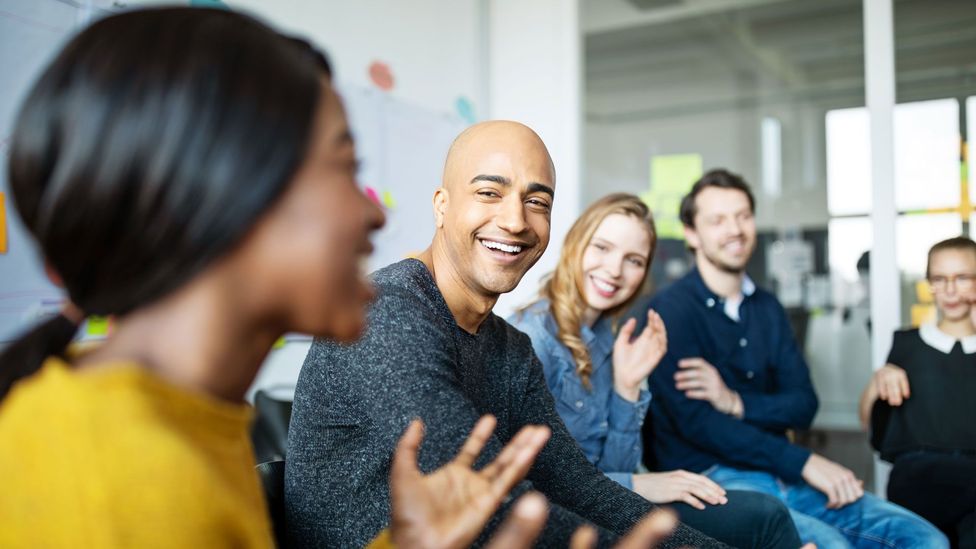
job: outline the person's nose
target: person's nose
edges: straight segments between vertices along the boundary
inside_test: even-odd
[[[525,210],[521,198],[513,193],[501,201],[495,220],[498,227],[511,234],[519,234],[525,231],[527,226],[525,215]]]

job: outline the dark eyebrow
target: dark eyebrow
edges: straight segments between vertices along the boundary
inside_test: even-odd
[[[508,187],[512,184],[510,179],[504,176],[494,175],[479,174],[472,179],[470,183],[474,183],[478,181],[484,181],[493,182]],[[552,187],[537,182],[533,182],[528,185],[528,194],[539,192],[545,193],[554,198],[554,191]]]
[[[495,175],[491,175],[479,174],[472,179],[470,183],[473,183],[479,181],[485,181],[497,183],[506,186],[511,186],[511,180],[503,176]]]
[[[528,185],[528,191],[531,195],[531,193],[540,192],[548,194],[552,198],[554,198],[554,190],[552,187],[539,183],[533,182]]]

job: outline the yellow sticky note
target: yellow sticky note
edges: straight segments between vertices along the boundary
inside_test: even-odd
[[[5,201],[5,197],[4,193],[0,192],[0,254],[3,254],[7,253],[7,231],[6,224]]]
[[[703,172],[703,164],[701,154],[675,154],[673,155],[655,155],[650,160],[650,191],[641,194],[641,198],[652,209],[659,238],[670,238],[683,239],[683,228],[679,216],[680,201]]]
[[[109,320],[107,317],[94,316],[87,318],[87,325],[86,334],[92,336],[107,336],[109,331]]]
[[[389,209],[395,209],[395,202],[392,195],[390,191],[384,191],[382,195],[382,200],[384,205]]]
[[[286,342],[286,341],[285,337],[280,337],[273,345],[272,349],[279,349],[285,346]]]
[[[937,318],[935,305],[930,304],[914,304],[911,308],[912,326],[917,327],[924,323],[934,322]]]

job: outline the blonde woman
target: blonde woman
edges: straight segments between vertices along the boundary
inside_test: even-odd
[[[643,383],[667,350],[667,337],[663,323],[654,311],[648,312],[647,329],[635,335],[636,319],[630,319],[617,327],[617,319],[630,306],[646,282],[656,242],[656,233],[651,212],[638,197],[627,194],[610,194],[591,205],[572,226],[566,238],[556,270],[542,286],[540,299],[512,316],[509,321],[530,336],[534,350],[544,366],[547,384],[555,399],[557,411],[589,460],[609,477],[655,503],[673,503],[682,521],[710,536],[737,547],[800,547],[799,539],[785,508],[773,498],[755,493],[727,492],[703,475],[682,471],[635,474],[642,453],[641,428],[651,397]]]

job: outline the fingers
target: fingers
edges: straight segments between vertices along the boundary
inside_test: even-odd
[[[629,318],[621,327],[618,333],[617,340],[619,342],[623,342],[628,343],[631,341],[634,332],[636,328],[637,322],[635,318]]]
[[[699,357],[693,357],[691,358],[685,358],[678,361],[679,368],[699,368],[703,367],[708,364],[705,360]]]
[[[530,493],[521,497],[515,505],[510,514],[492,537],[487,547],[491,549],[526,548],[532,547],[535,541],[545,524],[548,512],[547,504],[545,498],[537,493]]]
[[[491,436],[496,424],[495,418],[489,415],[485,415],[480,418],[455,459],[456,462],[463,466],[471,468],[481,452],[481,451]]]
[[[906,399],[910,397],[910,388],[908,379],[906,374],[902,373],[899,377],[898,381],[902,396]]]
[[[398,479],[404,478],[412,474],[419,474],[419,470],[417,466],[417,455],[423,439],[423,434],[424,428],[421,420],[416,419],[411,422],[398,442],[391,467],[391,479]]]
[[[680,471],[680,473],[686,480],[689,484],[688,488],[692,495],[713,505],[725,504],[728,500],[724,489],[706,476],[688,472]]]
[[[482,474],[491,480],[491,491],[499,502],[528,472],[533,462],[548,440],[551,432],[547,426],[528,426],[523,428],[519,432],[492,463],[482,470]]]
[[[689,492],[685,492],[681,494],[681,495],[679,500],[699,510],[704,510],[706,507],[704,503],[703,503]]]
[[[662,541],[670,535],[678,523],[675,513],[668,509],[658,509],[643,519],[616,545],[616,549],[644,549],[656,547]]]
[[[587,525],[583,525],[576,530],[571,538],[569,545],[570,549],[591,549],[596,546],[597,540],[597,534],[595,529],[591,526]]]

